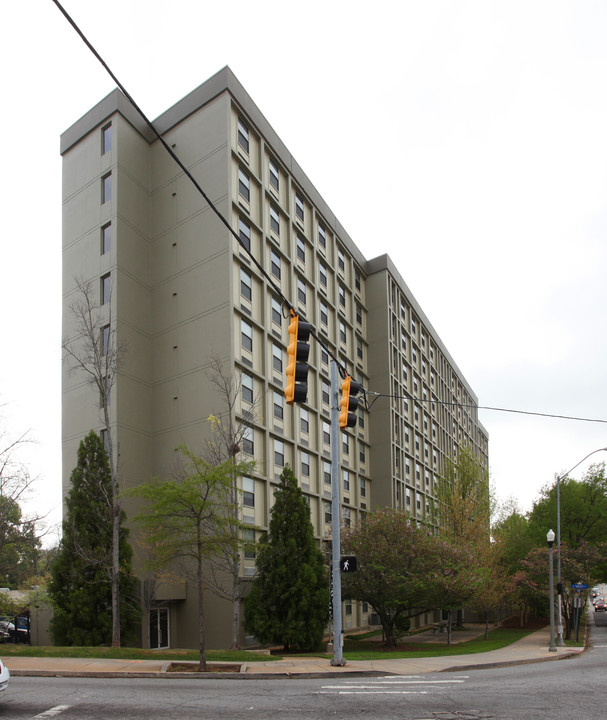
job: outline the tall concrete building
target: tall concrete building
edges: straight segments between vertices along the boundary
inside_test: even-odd
[[[487,468],[488,439],[475,411],[478,400],[389,257],[365,258],[231,71],[226,67],[156,119],[154,125],[242,241],[235,239],[119,90],[113,92],[62,134],[63,180],[63,337],[74,337],[74,320],[70,308],[78,294],[77,279],[89,281],[98,293],[99,317],[110,322],[127,350],[111,396],[111,432],[119,450],[120,487],[128,488],[154,477],[169,478],[174,469],[176,445],[185,443],[196,452],[209,436],[209,415],[226,410],[208,372],[215,356],[241,383],[234,420],[246,426],[241,456],[257,461],[251,477],[242,478],[241,513],[251,540],[267,528],[274,488],[285,463],[293,468],[309,504],[316,535],[325,539],[331,531],[331,399],[328,349],[365,388],[384,394],[369,410],[359,406],[357,427],[340,433],[341,520],[348,525],[380,505],[401,508],[419,520],[426,518],[443,461],[467,443]],[[142,626],[142,645],[179,647],[196,646],[196,591],[186,585],[166,583],[158,587]],[[79,443],[91,427],[101,433],[104,425],[95,391],[66,363],[63,379],[63,492],[67,493]],[[312,323],[321,342],[311,342],[308,402],[290,407],[284,401],[288,319],[277,289]],[[207,594],[208,647],[225,647],[230,641],[231,606]],[[345,603],[344,628],[367,625],[372,608]],[[255,573],[255,558],[244,556],[241,567],[243,583]],[[255,262],[264,269],[271,282],[264,278]]]

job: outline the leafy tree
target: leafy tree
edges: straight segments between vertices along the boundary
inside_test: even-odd
[[[54,643],[61,645],[109,645],[113,639],[112,587],[112,539],[113,529],[112,504],[107,502],[112,495],[112,482],[107,453],[101,438],[92,430],[79,445],[77,464],[71,475],[71,488],[66,499],[67,512],[57,559],[53,565],[49,593],[56,612],[51,623],[51,631]],[[128,542],[128,530],[122,526],[126,516],[121,512],[120,541],[119,545],[121,605],[120,612],[122,637],[125,642],[134,638],[138,615],[136,597],[136,580],[132,571],[132,550]]]
[[[341,595],[370,604],[379,616],[382,625],[385,641],[388,646],[396,645],[400,628],[404,620],[421,614],[431,608],[433,600],[428,597],[427,578],[435,562],[433,538],[415,524],[407,514],[397,510],[387,508],[368,514],[364,523],[344,529],[342,537],[343,552],[357,556],[357,569],[355,573],[343,574]]]
[[[133,519],[142,527],[147,539],[147,549],[153,549],[153,556],[147,565],[152,569],[165,568],[170,564],[175,573],[195,583],[198,595],[200,670],[205,672],[207,667],[205,646],[204,589],[207,578],[205,563],[221,549],[225,549],[237,536],[233,531],[235,520],[230,505],[234,473],[239,475],[246,474],[250,468],[250,463],[233,464],[232,459],[218,466],[212,465],[191,451],[183,444],[178,448],[183,459],[183,469],[176,479],[144,483],[128,491],[127,495],[140,497],[147,502],[146,508]]]
[[[315,649],[321,644],[328,620],[330,599],[328,573],[321,552],[316,542],[310,516],[310,511],[291,469],[286,465],[280,477],[280,483],[275,492],[268,533],[258,544],[257,555],[257,574],[245,605],[245,627],[263,643],[282,643],[285,649]]]

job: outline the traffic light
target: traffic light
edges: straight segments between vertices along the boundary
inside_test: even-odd
[[[305,402],[307,398],[307,388],[308,360],[310,347],[308,342],[312,324],[301,321],[298,316],[291,310],[291,321],[288,328],[289,336],[289,343],[287,349],[288,360],[286,372],[287,376],[287,384],[285,390],[285,397],[288,404],[296,402]]]
[[[358,406],[359,400],[356,396],[363,388],[362,384],[352,380],[351,376],[347,375],[342,383],[342,392],[340,404],[339,424],[340,428],[355,427],[357,419],[356,412]]]

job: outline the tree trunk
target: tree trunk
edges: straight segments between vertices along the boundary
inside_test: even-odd
[[[207,672],[207,666],[205,646],[204,617],[203,594],[203,583],[202,564],[199,558],[197,575],[199,614],[199,672]]]
[[[452,622],[452,612],[450,608],[447,612],[448,617],[447,624],[447,636],[448,634],[447,643],[449,647],[451,644]]]
[[[120,515],[120,507],[117,498],[117,491],[114,490],[113,506],[112,559],[111,579],[112,589],[112,647],[120,647],[121,643],[120,616],[120,576],[119,553]]]
[[[485,630],[484,639],[488,641],[489,627],[489,612],[487,609],[486,613],[485,622]]]
[[[241,610],[239,577],[238,568],[239,564],[237,555],[234,561],[235,567],[232,567],[232,593],[233,611],[232,634],[232,650],[240,650],[240,614]]]

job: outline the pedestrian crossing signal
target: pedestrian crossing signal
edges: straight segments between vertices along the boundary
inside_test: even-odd
[[[353,572],[357,570],[357,560],[355,556],[346,556],[340,558],[340,568],[342,572]]]

